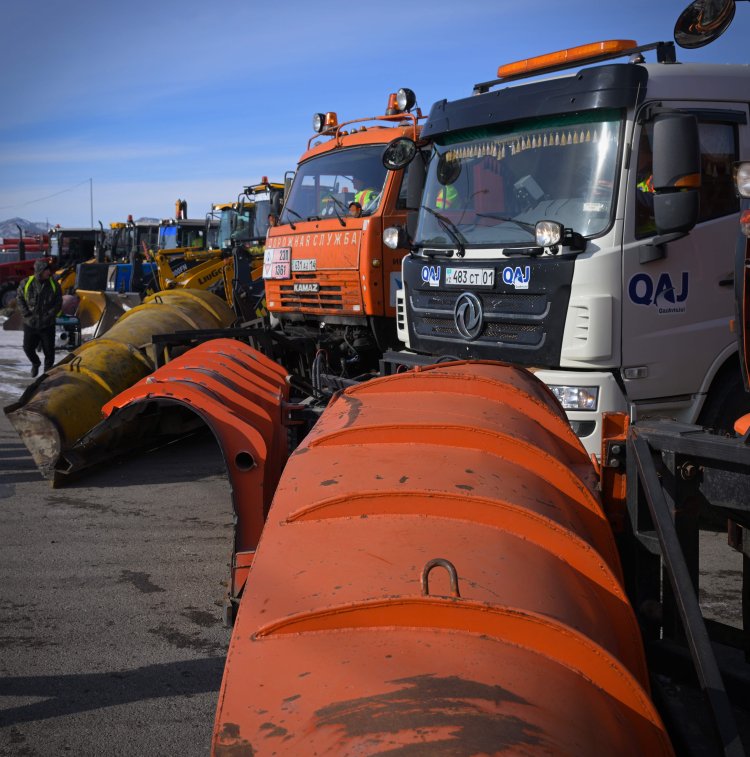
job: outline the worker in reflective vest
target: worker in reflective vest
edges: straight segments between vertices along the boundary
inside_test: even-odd
[[[35,273],[22,281],[17,290],[17,303],[23,318],[23,349],[32,366],[30,375],[37,376],[41,364],[36,352],[40,346],[44,356],[44,372],[48,371],[54,363],[55,349],[55,334],[56,318],[62,307],[62,294],[60,286],[52,278],[52,264],[46,259],[40,259],[36,261],[34,269]]]

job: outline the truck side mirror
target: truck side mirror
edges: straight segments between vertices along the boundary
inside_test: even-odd
[[[732,22],[735,12],[735,0],[695,0],[681,13],[675,25],[674,32],[674,38],[677,44],[683,48],[690,49],[701,47],[710,43],[719,37]]]
[[[660,235],[684,234],[690,231],[697,223],[699,211],[699,191],[701,180],[700,148],[697,119],[692,114],[676,113],[658,114],[654,119],[653,142],[653,166],[654,212],[655,222]]]
[[[418,151],[416,143],[411,139],[407,137],[398,137],[390,142],[383,152],[382,161],[384,167],[389,170],[399,170],[407,166],[413,159]]]

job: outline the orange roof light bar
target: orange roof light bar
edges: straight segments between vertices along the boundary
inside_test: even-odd
[[[605,55],[614,55],[638,47],[637,42],[633,40],[607,40],[583,45],[517,61],[500,66],[497,73],[499,79],[528,75],[534,72],[541,72],[558,66],[577,61],[583,61]]]

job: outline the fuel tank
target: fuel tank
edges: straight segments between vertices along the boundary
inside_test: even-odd
[[[249,573],[229,649],[215,720],[213,755],[319,754],[462,755],[488,754],[667,755],[673,750],[649,695],[647,671],[638,626],[623,589],[619,558],[597,494],[594,469],[552,393],[530,373],[499,363],[457,361],[366,382],[339,394],[289,460],[279,484]]]

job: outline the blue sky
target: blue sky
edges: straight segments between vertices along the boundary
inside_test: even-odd
[[[177,197],[187,199],[190,217],[202,217],[213,203],[234,200],[244,184],[258,182],[263,174],[276,181],[293,169],[310,136],[313,112],[335,110],[341,121],[383,113],[389,93],[404,85],[414,89],[425,114],[436,99],[469,96],[473,83],[494,78],[499,64],[587,42],[614,38],[635,39],[639,44],[672,39],[674,22],[689,0],[564,0],[455,0],[316,3],[293,0],[264,4],[251,0],[223,5],[193,0],[132,0],[128,5],[76,0],[12,0],[3,13],[4,36],[0,91],[4,105],[0,125],[0,220],[16,216],[63,226],[90,225],[92,195],[94,223],[124,220],[128,216],[171,217]],[[742,63],[749,61],[744,39],[750,26],[750,8],[739,2],[734,23],[719,41],[696,51],[677,50],[679,61]]]

